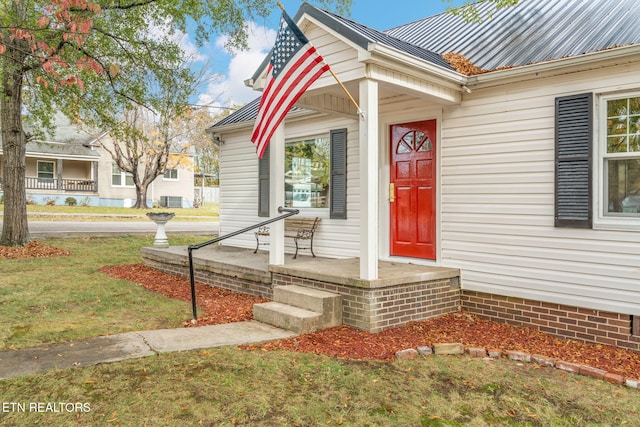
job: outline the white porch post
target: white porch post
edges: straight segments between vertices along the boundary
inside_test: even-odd
[[[360,256],[360,278],[366,280],[374,280],[378,278],[378,255],[379,249],[378,237],[379,229],[378,206],[378,125],[378,82],[366,79],[360,82],[359,91],[360,106],[364,113],[364,118],[360,118],[360,131],[359,135],[360,151],[360,191],[361,203]]]
[[[270,156],[270,164],[269,169],[270,173],[269,208],[270,212],[269,217],[273,218],[279,215],[278,211],[278,207],[284,205],[285,192],[284,183],[285,131],[284,130],[285,126],[283,122],[276,130],[273,135],[269,144]],[[272,265],[284,265],[284,221],[276,221],[270,225],[269,263]]]

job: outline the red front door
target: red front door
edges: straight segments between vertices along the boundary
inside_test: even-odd
[[[391,239],[390,251],[391,255],[430,259],[436,259],[436,176],[435,172],[436,158],[436,120],[390,125],[391,146],[390,189],[390,217]]]

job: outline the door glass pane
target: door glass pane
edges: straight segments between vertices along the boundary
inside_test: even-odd
[[[433,148],[432,145],[431,141],[427,136],[420,145],[417,151],[422,152],[427,152],[432,151]]]

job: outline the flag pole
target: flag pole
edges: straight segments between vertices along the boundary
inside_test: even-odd
[[[338,84],[342,89],[356,108],[357,110],[357,114],[364,118],[364,111],[362,111],[360,107],[348,90],[336,75],[331,67],[329,67],[329,71]],[[285,9],[280,1],[276,2],[276,3],[279,8],[285,13]]]

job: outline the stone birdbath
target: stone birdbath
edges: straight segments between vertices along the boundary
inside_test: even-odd
[[[167,212],[147,212],[146,214],[148,218],[149,218],[157,224],[157,229],[153,245],[155,247],[161,247],[165,248],[169,246],[168,240],[165,229],[165,226],[168,221],[175,216],[175,213]]]

